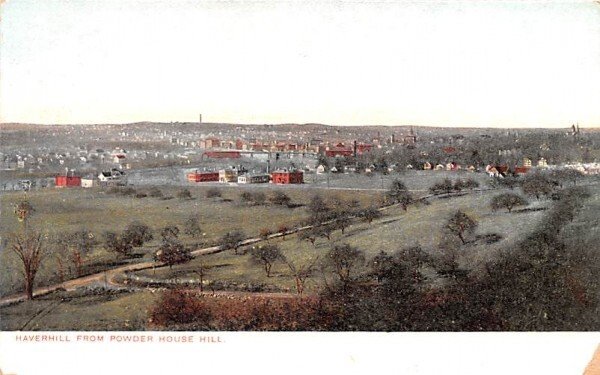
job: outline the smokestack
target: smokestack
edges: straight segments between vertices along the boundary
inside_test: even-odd
[[[199,122],[201,125],[202,121],[202,115],[200,112],[199,117]]]

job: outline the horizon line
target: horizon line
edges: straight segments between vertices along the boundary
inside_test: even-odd
[[[150,124],[186,124],[209,125],[226,125],[249,126],[282,126],[291,125],[304,126],[313,125],[331,127],[411,127],[467,129],[547,129],[552,130],[569,129],[572,125],[576,125],[583,129],[599,129],[600,125],[581,125],[576,122],[563,126],[565,127],[523,126],[524,125],[498,127],[494,126],[480,126],[468,125],[454,126],[432,125],[406,124],[391,125],[377,124],[362,124],[358,125],[338,124],[329,124],[314,122],[308,122],[304,123],[296,122],[266,123],[245,123],[223,122],[209,122],[187,121],[160,121],[140,120],[142,121],[111,123],[40,123],[18,122],[13,121],[7,122],[0,122],[0,126],[7,125],[21,125],[44,126],[102,126],[117,125],[121,126],[147,123]]]

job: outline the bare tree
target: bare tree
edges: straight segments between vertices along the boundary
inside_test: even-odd
[[[477,222],[462,211],[458,210],[451,217],[448,221],[446,227],[451,233],[457,235],[463,244],[467,243],[464,237],[466,233],[470,233],[474,232],[477,226]]]
[[[143,223],[135,221],[128,225],[128,226],[123,233],[123,237],[127,239],[131,243],[133,247],[141,247],[146,242],[151,241],[154,237],[152,231],[149,226]]]
[[[312,227],[305,230],[298,232],[298,240],[300,241],[305,240],[309,241],[314,247],[316,240],[319,235],[319,234],[315,227]]]
[[[382,213],[375,207],[369,207],[360,211],[358,215],[359,216],[365,221],[371,224],[374,220],[379,218],[382,217]]]
[[[340,230],[343,235],[344,233],[346,228],[350,225],[352,221],[350,218],[350,213],[348,212],[339,212],[333,224],[334,229],[338,229]]]
[[[326,255],[325,260],[325,265],[331,269],[336,274],[343,285],[347,286],[350,282],[352,278],[352,270],[364,264],[365,260],[365,256],[361,250],[348,244],[335,245]]]
[[[331,211],[331,209],[325,202],[321,195],[315,194],[311,199],[308,205],[308,210],[311,215],[311,222],[316,223],[320,223],[327,220],[328,216]]]
[[[106,231],[103,236],[104,240],[104,247],[108,250],[116,253],[118,257],[124,257],[126,258],[132,256],[133,247],[130,241],[114,232]]]
[[[24,284],[26,295],[29,300],[33,299],[33,291],[35,278],[46,255],[45,248],[43,242],[43,237],[41,233],[32,232],[27,234],[13,236],[11,249],[18,257],[23,267],[22,272],[24,279]]]
[[[22,223],[24,228],[25,228],[26,230],[29,217],[35,212],[35,210],[31,204],[26,200],[24,200],[16,204],[14,208],[14,212],[18,220],[18,221]]]
[[[58,238],[58,244],[65,249],[69,257],[75,268],[76,276],[80,277],[83,273],[83,268],[85,256],[92,252],[96,245],[98,245],[98,241],[93,233],[86,229],[81,229],[74,232],[65,234]]]
[[[288,259],[283,257],[283,260],[286,264],[290,270],[291,274],[295,281],[297,293],[300,297],[302,296],[305,288],[306,279],[312,275],[315,266],[319,258],[317,256],[312,262],[298,266]]]
[[[250,252],[251,258],[255,263],[258,263],[263,265],[267,277],[271,277],[271,269],[273,264],[277,261],[283,259],[283,254],[278,246],[274,245],[266,244],[268,245],[253,247]]]
[[[197,270],[193,270],[193,272],[197,274],[199,277],[199,281],[200,292],[202,292],[204,291],[204,287],[203,285],[204,281],[204,277],[205,277],[208,271],[208,267],[207,267],[202,263],[200,263]]]
[[[168,241],[173,239],[177,239],[180,231],[178,227],[174,225],[170,225],[163,228],[160,233],[161,237],[163,241]]]

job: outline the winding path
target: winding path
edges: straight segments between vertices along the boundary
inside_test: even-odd
[[[69,291],[95,283],[109,282],[113,285],[121,286],[115,280],[116,277],[126,272],[132,272],[144,270],[152,268],[158,268],[168,266],[161,262],[148,261],[121,266],[93,274],[69,280],[58,284],[38,288],[33,292],[34,297],[39,297],[63,289]],[[218,253],[229,249],[222,246],[214,246],[195,250],[190,253],[195,258],[200,256]],[[26,297],[25,293],[22,293],[0,298],[0,307],[6,306],[25,301]],[[280,232],[269,235],[267,239],[271,239],[290,235],[313,227],[309,225],[292,229],[283,233]],[[241,242],[239,246],[246,246],[261,242],[266,240],[257,237],[247,239]],[[216,292],[204,292],[208,294],[230,295],[248,295],[248,292]],[[460,193],[461,196],[466,194],[481,193],[494,189],[476,189]],[[430,194],[417,198],[417,201],[422,201],[437,195]],[[380,211],[384,211],[398,205],[397,203],[379,208]],[[258,296],[262,294],[272,296],[278,293],[253,293],[253,295]]]

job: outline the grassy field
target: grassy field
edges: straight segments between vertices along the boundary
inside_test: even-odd
[[[364,251],[368,260],[382,250],[390,253],[408,246],[419,245],[426,251],[435,255],[441,244],[450,241],[443,233],[443,226],[451,213],[459,208],[476,219],[479,225],[470,243],[459,247],[459,262],[464,269],[476,270],[487,261],[492,260],[499,251],[509,249],[533,229],[540,222],[551,202],[547,200],[532,201],[527,210],[519,210],[509,213],[505,210],[493,212],[489,207],[490,199],[501,191],[485,191],[452,198],[431,198],[428,203],[409,207],[408,212],[396,207],[385,210],[385,215],[371,224],[355,221],[342,235],[340,231],[334,232],[331,241],[322,238],[318,239],[315,246],[305,241],[299,242],[296,234],[269,241],[280,246],[287,258],[297,265],[306,264],[324,256],[334,243],[348,243]],[[198,214],[209,240],[214,240],[227,230],[239,228],[254,236],[263,227],[276,228],[277,223],[303,219],[307,215],[303,207],[292,209],[269,206],[243,206],[235,202],[238,192],[232,187],[223,189],[225,201],[204,198],[204,187],[193,190],[194,199],[183,201],[176,198],[169,200],[150,198],[139,199],[106,194],[96,190],[49,190],[37,192],[27,197],[37,209],[33,223],[49,230],[57,227],[74,230],[87,223],[86,227],[96,232],[119,229],[131,221],[140,218],[155,228],[180,222],[191,213]],[[0,308],[0,330],[117,330],[144,329],[148,310],[159,295],[148,289],[122,293],[90,294],[80,290],[73,292],[57,292],[35,300]],[[264,270],[252,262],[249,255],[236,255],[230,250],[215,254],[199,257],[186,264],[138,272],[134,275],[155,280],[198,280],[197,272],[201,265],[207,268],[205,281],[218,282],[226,288],[244,290],[260,287],[267,291],[295,292],[293,280],[286,265],[280,261],[273,266],[272,277],[266,277]],[[590,186],[591,197],[576,218],[564,229],[568,243],[582,243],[596,249],[600,234],[596,229],[600,223],[596,213],[600,210],[600,186]],[[8,251],[2,250],[2,289],[12,291],[20,288],[20,280],[15,273]],[[330,199],[360,199],[364,206],[381,199],[369,192],[327,190],[323,193]],[[296,203],[304,204],[315,191],[311,189],[288,189],[288,193]],[[307,282],[307,293],[316,292],[324,285],[321,272],[316,272]],[[11,205],[23,196],[16,194],[3,194],[1,198],[2,212],[10,212]],[[17,229],[17,224],[10,214],[1,216],[3,238],[8,231]],[[485,244],[474,237],[493,233],[502,237],[497,243]],[[115,257],[98,248],[95,255],[106,258]],[[165,195],[175,195],[178,188],[164,188]],[[47,267],[40,276],[41,280],[49,277],[51,270]],[[143,249],[148,252],[156,247],[155,241]],[[95,213],[79,213],[88,209]]]
[[[133,330],[143,330],[147,320],[148,310],[158,297],[156,293],[149,291],[140,291],[133,293],[117,293],[110,295],[88,295],[80,293],[65,293],[61,292],[11,306],[1,308],[0,330],[37,330],[50,331],[77,330],[81,331],[110,330],[118,331]]]
[[[509,247],[532,230],[544,214],[543,208],[549,205],[548,201],[534,202],[528,207],[541,209],[509,213],[505,211],[492,212],[489,206],[489,200],[499,192],[490,191],[447,199],[434,198],[429,205],[421,205],[410,207],[407,212],[397,207],[387,210],[385,216],[370,224],[358,221],[345,230],[343,236],[340,231],[334,232],[330,241],[324,238],[318,239],[314,246],[306,241],[298,241],[297,235],[291,235],[283,239],[273,239],[268,241],[279,246],[286,257],[296,265],[308,264],[317,258],[323,259],[325,253],[335,244],[347,243],[364,251],[368,260],[381,251],[391,253],[406,247],[418,245],[431,254],[436,255],[439,244],[447,240],[444,235],[443,227],[448,218],[455,210],[460,209],[477,220],[479,225],[475,235],[498,234],[503,238],[494,244],[486,244],[479,241],[462,246],[459,251],[459,263],[466,269],[473,270],[490,260],[499,249]],[[249,255],[235,255],[232,250],[221,253],[200,257],[187,264],[153,271],[148,270],[139,272],[143,276],[166,280],[170,279],[191,280],[198,278],[196,272],[201,265],[209,269],[205,280],[234,285],[261,285],[285,291],[294,291],[294,284],[287,265],[282,262],[275,263],[272,270],[272,277],[267,277],[260,266],[252,263]],[[315,291],[322,286],[322,276],[318,271],[308,282],[307,289]]]
[[[198,215],[204,235],[199,239],[182,236],[183,241],[189,245],[200,242],[206,244],[215,243],[225,232],[237,229],[243,230],[247,236],[256,236],[263,227],[275,231],[281,223],[291,228],[306,216],[304,205],[314,193],[320,192],[329,199],[337,198],[342,200],[357,199],[365,206],[378,203],[382,194],[363,191],[359,192],[313,189],[290,190],[286,192],[298,207],[290,208],[268,204],[256,206],[250,206],[239,203],[239,191],[232,187],[222,188],[223,198],[205,198],[206,187],[192,189],[192,199],[184,200],[176,198],[165,200],[158,198],[138,198],[107,193],[98,189],[48,189],[27,193],[5,193],[0,196],[0,229],[3,246],[0,252],[0,295],[13,293],[21,288],[21,281],[18,274],[15,256],[6,247],[6,240],[11,232],[20,231],[20,224],[12,213],[13,205],[25,198],[34,206],[35,212],[30,221],[30,226],[50,234],[73,231],[86,228],[99,237],[105,231],[121,231],[130,223],[135,220],[143,222],[156,230],[168,225],[182,226],[186,218],[192,215]],[[114,261],[116,255],[109,253],[99,245],[86,259],[87,263],[101,263]],[[40,286],[52,281],[55,270],[54,261],[49,261],[40,272],[37,281]],[[155,240],[137,251],[149,258],[159,245],[159,235],[155,232]],[[181,188],[163,188],[164,196],[175,196]],[[137,190],[141,192],[148,192],[149,188]]]

